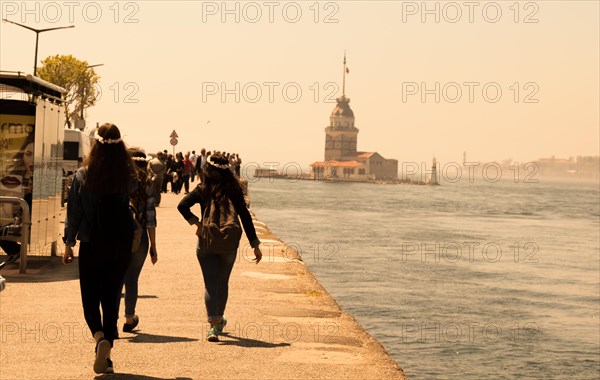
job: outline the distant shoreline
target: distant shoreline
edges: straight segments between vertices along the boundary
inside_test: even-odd
[[[373,179],[365,180],[349,179],[339,178],[333,179],[329,178],[323,179],[318,179],[306,177],[288,177],[284,175],[260,175],[256,176],[256,175],[252,178],[265,179],[276,179],[290,181],[308,181],[328,183],[360,183],[383,184],[398,184],[421,185],[433,185],[425,181],[418,181],[406,179]],[[432,184],[435,185],[440,185],[438,184]]]

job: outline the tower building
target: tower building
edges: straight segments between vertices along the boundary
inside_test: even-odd
[[[359,131],[356,127],[354,114],[349,104],[351,100],[345,96],[345,81],[346,75],[349,71],[346,65],[346,58],[344,55],[344,64],[343,79],[342,96],[336,99],[337,103],[330,116],[330,123],[325,129],[325,152],[324,161],[337,160],[343,160],[347,157],[351,159],[357,154],[357,136]]]
[[[355,115],[350,106],[350,99],[345,96],[345,80],[349,70],[346,65],[346,57],[344,53],[342,95],[336,99],[337,103],[330,116],[329,124],[325,129],[325,144],[324,161],[315,162],[311,165],[314,178],[344,181],[362,181],[382,179],[397,179],[398,161],[393,159],[386,159],[376,152],[365,152],[357,151],[357,138],[359,130],[355,125]]]

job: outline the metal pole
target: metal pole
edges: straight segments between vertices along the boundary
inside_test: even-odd
[[[26,274],[27,262],[28,258],[27,256],[30,239],[30,228],[31,222],[30,209],[28,203],[23,199],[19,199],[19,203],[23,211],[21,235],[21,246],[20,265],[19,274]]]
[[[344,64],[343,71],[343,87],[342,96],[345,97],[345,86],[346,68],[346,52],[344,52],[344,57],[343,66]]]
[[[2,20],[19,26],[32,31],[36,33],[36,42],[35,53],[34,70],[33,75],[36,76],[37,67],[38,45],[39,35],[40,33],[50,31],[62,29],[72,28],[76,27],[73,25],[64,27],[60,27],[41,29],[37,29],[21,24],[11,21],[7,19]]]
[[[85,92],[82,84],[81,106],[81,114],[80,116],[83,121],[84,118],[84,98]]]
[[[83,84],[85,83],[85,80],[84,80],[82,84],[81,85],[81,109],[80,116],[83,121],[84,118],[84,97],[85,93]],[[83,79],[88,79],[87,78],[87,70],[91,68],[102,66],[105,64],[93,64],[95,65],[90,65],[86,66],[86,69],[83,74],[86,77]]]
[[[80,84],[81,88],[81,111],[80,116],[83,121],[84,118],[84,94],[85,96],[84,86],[86,77]],[[86,75],[84,71],[84,76]],[[87,67],[86,70],[87,72]]]
[[[33,75],[36,76],[37,68],[38,49],[39,37],[40,32],[38,31],[36,31],[36,40],[35,51],[34,68]]]

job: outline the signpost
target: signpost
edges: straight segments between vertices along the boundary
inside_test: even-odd
[[[175,155],[175,147],[178,143],[178,136],[175,130],[174,129],[170,136],[170,143],[173,147],[173,155]]]

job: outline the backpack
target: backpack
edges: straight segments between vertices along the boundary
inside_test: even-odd
[[[203,253],[228,253],[237,250],[242,231],[239,221],[238,215],[230,199],[226,197],[226,202],[224,201],[219,204],[213,199],[210,199],[204,210],[200,230],[200,245]]]

